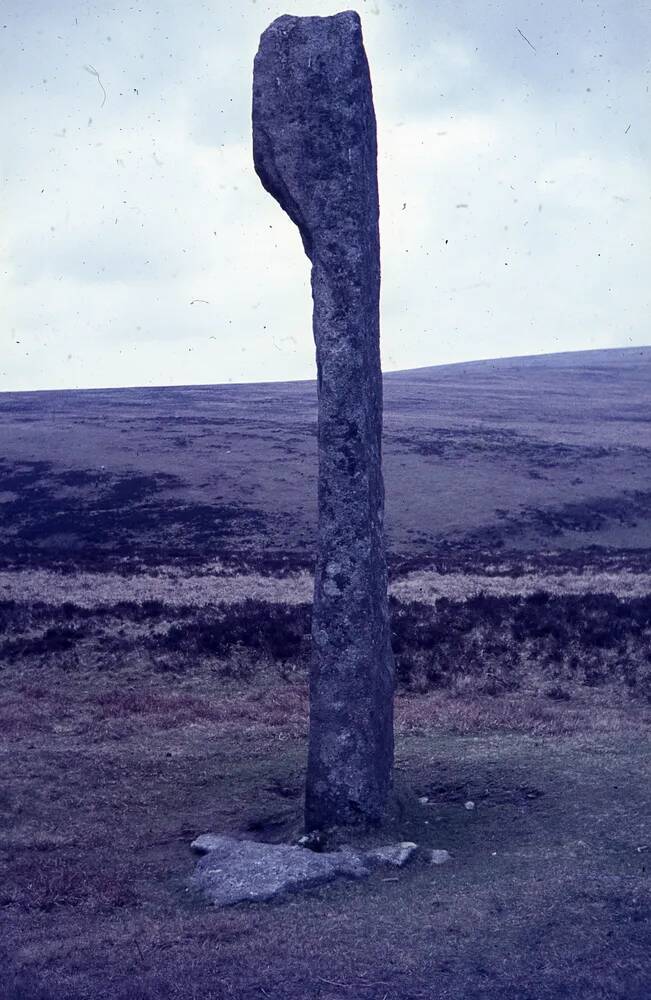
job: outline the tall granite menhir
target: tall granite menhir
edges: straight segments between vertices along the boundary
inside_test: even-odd
[[[280,17],[263,33],[253,69],[253,148],[255,168],[263,184],[299,228],[305,251],[310,260],[318,384],[319,535],[312,628],[313,656],[310,684],[310,727],[305,809],[306,829],[382,821],[387,804],[393,761],[393,698],[394,674],[387,601],[387,575],[383,529],[384,491],[381,464],[382,389],[379,344],[379,298],[380,282],[376,128],[370,78],[358,14],[349,11],[330,17]]]

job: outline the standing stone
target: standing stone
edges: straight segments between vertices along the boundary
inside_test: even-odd
[[[253,83],[253,150],[255,169],[264,185],[299,228],[305,251],[310,260],[318,386],[319,524],[312,634],[314,651],[310,683],[310,722],[305,817],[307,830],[357,823],[379,823],[384,816],[392,774],[394,674],[387,601],[387,577],[383,527],[384,493],[381,465],[382,388],[379,343],[379,298],[380,282],[376,127],[369,71],[358,14],[349,11],[330,17],[280,17],[263,33],[255,60]]]

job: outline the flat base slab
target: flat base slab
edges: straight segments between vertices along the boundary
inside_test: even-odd
[[[214,905],[227,906],[246,901],[267,901],[289,892],[295,892],[332,881],[337,877],[362,878],[368,876],[377,864],[403,865],[416,849],[416,845],[410,844],[393,845],[363,854],[350,849],[333,852],[317,853],[300,846],[262,843],[209,833],[198,837],[191,846],[197,852],[203,854],[190,879],[190,886],[199,891]]]

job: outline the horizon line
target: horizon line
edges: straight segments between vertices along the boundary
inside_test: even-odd
[[[23,389],[14,389],[0,390],[0,396],[22,394],[76,392],[114,392],[140,390],[214,388],[285,385],[308,385],[317,381],[316,374],[313,378],[303,379],[253,381],[204,382],[146,385],[93,386],[57,388]],[[518,361],[530,361],[536,359],[574,355],[581,355],[630,352],[651,350],[651,344],[617,347],[603,347],[549,352],[545,351],[532,354],[499,356],[451,362],[443,362],[409,368],[382,370],[382,377],[398,375],[465,366]]]

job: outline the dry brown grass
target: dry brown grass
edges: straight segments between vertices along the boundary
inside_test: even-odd
[[[125,735],[144,729],[148,731],[169,730],[187,727],[198,729],[208,726],[213,734],[304,735],[307,724],[307,685],[303,683],[273,683],[264,678],[251,685],[233,684],[199,672],[194,676],[176,677],[164,674],[130,678],[77,673],[62,675],[56,670],[41,670],[37,684],[20,669],[8,668],[3,673],[4,696],[0,704],[0,730],[6,735],[26,737],[32,734],[70,734],[80,738],[87,734],[99,739],[103,731]]]
[[[88,735],[100,740],[102,732],[123,738],[143,730],[151,732],[190,728],[220,736],[238,734],[263,738],[300,738],[307,734],[308,710],[308,685],[304,679],[282,680],[270,664],[251,683],[224,680],[219,674],[198,669],[194,674],[103,675],[42,669],[37,680],[19,668],[7,668],[2,672],[4,690],[0,708],[0,730],[7,736],[21,737],[66,734],[79,738]],[[616,687],[588,689],[570,685],[562,689],[571,701],[549,697],[549,685],[490,695],[485,692],[483,679],[461,677],[451,689],[419,693],[401,690],[396,699],[396,726],[398,734],[415,734],[437,730],[458,734],[498,732],[556,735],[577,732],[620,735],[645,730],[651,720],[651,705],[635,701]]]
[[[447,732],[462,735],[482,733],[520,733],[535,737],[577,734],[623,737],[638,732],[646,735],[651,719],[651,707],[633,702],[616,690],[593,692],[582,690],[574,692],[571,704],[551,702],[544,691],[521,691],[496,697],[483,694],[472,687],[465,691],[452,692],[440,691],[397,698],[396,717],[398,732],[405,734],[425,734],[435,727]]]
[[[82,572],[69,574],[42,569],[21,569],[0,571],[0,597],[29,603],[40,602],[56,607],[68,602],[85,609],[129,602],[141,604],[147,601],[155,601],[170,609],[236,604],[248,600],[295,605],[311,601],[313,594],[313,575],[306,570],[288,573],[282,577],[253,572],[241,573],[214,561],[202,566],[189,568],[166,566],[127,576],[113,572],[100,573]],[[650,575],[643,569],[637,572],[622,568],[611,572],[596,570],[551,573],[535,570],[520,573],[515,577],[505,575],[498,564],[493,572],[441,572],[431,569],[410,572],[392,578],[390,593],[401,602],[417,601],[433,605],[441,598],[462,602],[482,594],[499,597],[526,596],[542,592],[557,596],[570,595],[607,594],[623,599],[648,596],[651,592]]]

